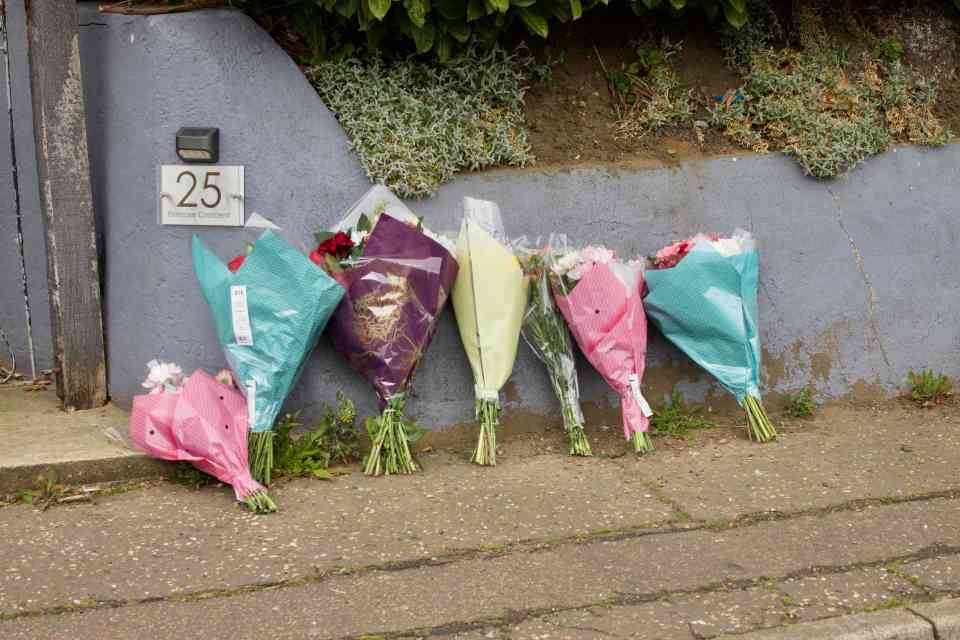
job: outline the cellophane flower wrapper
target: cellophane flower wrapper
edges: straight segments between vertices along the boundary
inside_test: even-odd
[[[477,464],[496,465],[496,444],[495,435],[500,413],[499,392],[510,376],[514,366],[528,295],[528,283],[516,254],[506,239],[499,210],[494,202],[464,198],[464,216],[457,244],[457,257],[460,267],[453,293],[453,304],[461,338],[474,375],[477,417],[480,422],[480,438],[473,459]]]
[[[457,260],[444,246],[417,228],[418,221],[401,202],[388,201],[365,240],[362,257],[336,276],[348,292],[332,317],[329,332],[335,349],[370,382],[377,394],[382,415],[367,423],[372,446],[364,470],[371,475],[412,472],[418,470],[408,446],[418,435],[418,430],[404,421],[403,413],[406,393],[417,367],[435,334],[439,317],[452,291],[458,270]],[[357,207],[383,206],[383,200],[364,200]],[[358,218],[357,210],[350,210],[345,220]]]
[[[620,398],[625,439],[633,441],[637,450],[643,452],[652,448],[649,438],[649,417],[653,414],[641,391],[646,359],[647,337],[647,322],[642,299],[644,284],[644,268],[641,262],[621,262],[612,257],[609,261],[585,266],[574,286],[569,286],[565,278],[552,278],[555,300],[583,354]]]
[[[589,443],[584,430],[584,418],[580,404],[580,393],[571,337],[565,321],[554,300],[549,279],[549,270],[553,260],[553,251],[549,246],[537,251],[527,252],[523,259],[524,269],[530,283],[529,299],[523,320],[521,331],[522,336],[539,360],[544,363],[561,408],[564,428],[568,436],[570,455],[592,456]]]
[[[129,432],[132,445],[155,458],[172,461],[186,461],[202,471],[233,487],[237,501],[246,503],[252,510],[264,512],[275,510],[275,506],[263,487],[252,478],[248,465],[248,441],[249,418],[246,399],[236,388],[218,382],[203,370],[196,370],[177,391],[162,391],[134,397]]]
[[[647,271],[648,293],[644,302],[649,317],[665,337],[711,374],[750,412],[758,406],[761,397],[759,389],[761,358],[758,324],[759,255],[752,234],[738,229],[732,238],[697,236],[695,245],[672,267]],[[763,440],[771,439],[777,433],[754,433],[751,429],[751,436]],[[774,429],[767,418],[768,429]]]
[[[271,231],[266,231],[257,240],[241,266],[234,273],[194,235],[193,242],[193,265],[204,296],[211,310],[218,338],[238,384],[246,395],[251,419],[251,465],[255,479],[269,484],[272,465],[272,428],[286,398],[299,377],[307,358],[315,347],[320,335],[344,294],[344,288],[285,240]],[[242,290],[246,317],[237,316],[238,296]]]

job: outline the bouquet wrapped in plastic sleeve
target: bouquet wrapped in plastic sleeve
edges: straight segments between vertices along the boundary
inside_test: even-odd
[[[409,446],[422,432],[404,418],[407,391],[418,365],[434,336],[438,319],[450,295],[458,270],[457,260],[439,238],[423,228],[422,223],[384,187],[377,186],[349,211],[332,236],[326,237],[311,257],[325,265],[348,292],[333,315],[329,329],[335,349],[370,382],[378,396],[381,414],[368,420],[367,426],[372,448],[364,463],[364,472],[370,475],[409,473],[419,470]]]
[[[499,392],[511,374],[514,366],[528,294],[528,281],[514,252],[506,241],[499,209],[496,203],[465,197],[463,219],[457,245],[457,253],[460,269],[453,292],[453,303],[459,330],[475,379],[476,415],[480,425],[478,444],[472,459],[478,465],[496,465],[496,431],[500,415]]]
[[[580,404],[579,386],[571,339],[566,323],[553,298],[548,273],[553,257],[552,248],[546,247],[538,251],[528,253],[523,260],[523,268],[530,282],[530,295],[521,330],[523,338],[546,367],[553,388],[561,406],[563,425],[568,437],[570,455],[588,456],[593,455],[584,428],[584,418]]]
[[[263,487],[253,479],[248,468],[248,423],[247,402],[241,393],[231,385],[222,384],[202,370],[197,370],[184,381],[182,387],[134,397],[130,422],[130,438],[134,446],[153,457],[173,461],[186,461],[202,471],[233,487],[237,500],[243,502],[254,512],[267,512],[276,510],[276,506]]]
[[[732,238],[698,235],[661,249],[654,260],[654,268],[647,273],[648,294],[645,299],[646,312],[662,334],[718,380],[746,410],[749,438],[762,442],[775,439],[776,432],[762,405],[759,384],[761,360],[758,326],[758,301],[759,257],[752,234],[738,229]]]
[[[277,234],[267,230],[253,245],[249,254],[226,265],[206,247],[196,235],[193,239],[193,265],[204,296],[211,310],[219,341],[238,383],[246,395],[251,424],[250,451],[253,477],[269,485],[273,461],[272,428],[286,398],[300,374],[306,359],[315,347],[321,333],[344,294],[344,289],[323,270]]]
[[[635,450],[641,453],[654,449],[649,434],[649,418],[652,412],[641,391],[646,359],[647,323],[642,300],[644,281],[644,265],[641,261],[621,262],[611,250],[600,247],[588,247],[558,256],[551,266],[551,282],[557,304],[581,350],[588,360],[620,397],[625,439],[633,441]]]

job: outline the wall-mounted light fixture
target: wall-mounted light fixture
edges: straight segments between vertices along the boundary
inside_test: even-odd
[[[183,127],[176,134],[176,153],[182,161],[190,163],[216,163],[219,158],[219,128]]]

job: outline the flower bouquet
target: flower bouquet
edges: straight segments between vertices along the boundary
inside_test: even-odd
[[[197,370],[184,381],[181,370],[173,364],[151,361],[148,365],[150,373],[143,386],[152,390],[148,395],[135,396],[130,421],[130,439],[135,446],[153,457],[173,461],[186,461],[202,471],[232,486],[238,501],[243,502],[253,511],[260,513],[275,511],[276,505],[263,487],[253,479],[248,468],[248,423],[247,402],[235,386],[222,384],[202,370]]]
[[[461,266],[453,292],[453,304],[460,334],[475,378],[476,416],[480,423],[479,441],[472,460],[479,465],[496,465],[496,428],[499,423],[499,391],[511,374],[514,364],[528,295],[528,281],[514,252],[506,242],[499,210],[494,202],[465,198],[463,219],[457,245],[457,258]]]
[[[211,310],[219,341],[225,352],[228,364],[246,395],[251,426],[250,445],[250,464],[253,478],[269,485],[273,463],[272,427],[284,401],[300,374],[307,356],[312,352],[324,327],[344,294],[344,289],[322,269],[273,232],[267,230],[252,246],[243,260],[232,260],[233,271],[212,253],[196,235],[193,239],[193,265],[204,296]]]
[[[459,269],[451,247],[446,247],[443,239],[426,230],[420,221],[386,188],[378,185],[371,189],[349,212],[334,230],[316,234],[320,245],[309,255],[342,284],[347,293],[333,315],[329,329],[335,348],[375,387],[382,413],[366,422],[372,448],[364,463],[364,472],[369,475],[412,473],[418,470],[409,446],[422,432],[404,418],[406,393],[418,364],[434,336],[438,319],[453,287]]]
[[[623,262],[617,259],[611,250],[601,247],[587,247],[578,251],[570,251],[558,256],[551,266],[550,279],[557,304],[581,350],[590,362],[620,397],[625,439],[633,441],[635,450],[640,453],[651,451],[653,447],[649,434],[649,418],[652,412],[640,389],[645,367],[647,336],[647,324],[642,301],[644,278],[643,263],[638,261]]]
[[[746,410],[749,437],[760,442],[772,441],[777,434],[762,405],[759,387],[761,358],[759,341],[757,304],[759,260],[754,238],[747,231],[737,230],[732,237],[698,235],[662,248],[653,260],[653,269],[647,273],[648,294],[644,301],[647,312],[664,336],[715,377],[738,401]]]
[[[552,250],[548,247],[529,254],[523,261],[523,269],[530,282],[530,297],[523,319],[521,331],[523,338],[546,367],[553,387],[561,406],[564,428],[568,435],[570,455],[592,456],[590,445],[584,430],[584,417],[580,406],[578,380],[570,335],[563,317],[553,299],[549,282],[548,271],[552,262]]]

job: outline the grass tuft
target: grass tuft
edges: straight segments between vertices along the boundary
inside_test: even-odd
[[[688,437],[692,431],[710,428],[714,426],[712,422],[700,416],[703,408],[686,404],[681,393],[675,389],[672,394],[670,403],[664,405],[655,411],[650,420],[650,429],[652,434],[658,436],[666,436],[684,438]]]
[[[924,406],[941,403],[950,396],[952,389],[952,381],[945,375],[936,373],[929,368],[917,373],[912,370],[908,372],[908,382],[910,389],[910,398],[919,405]]]

